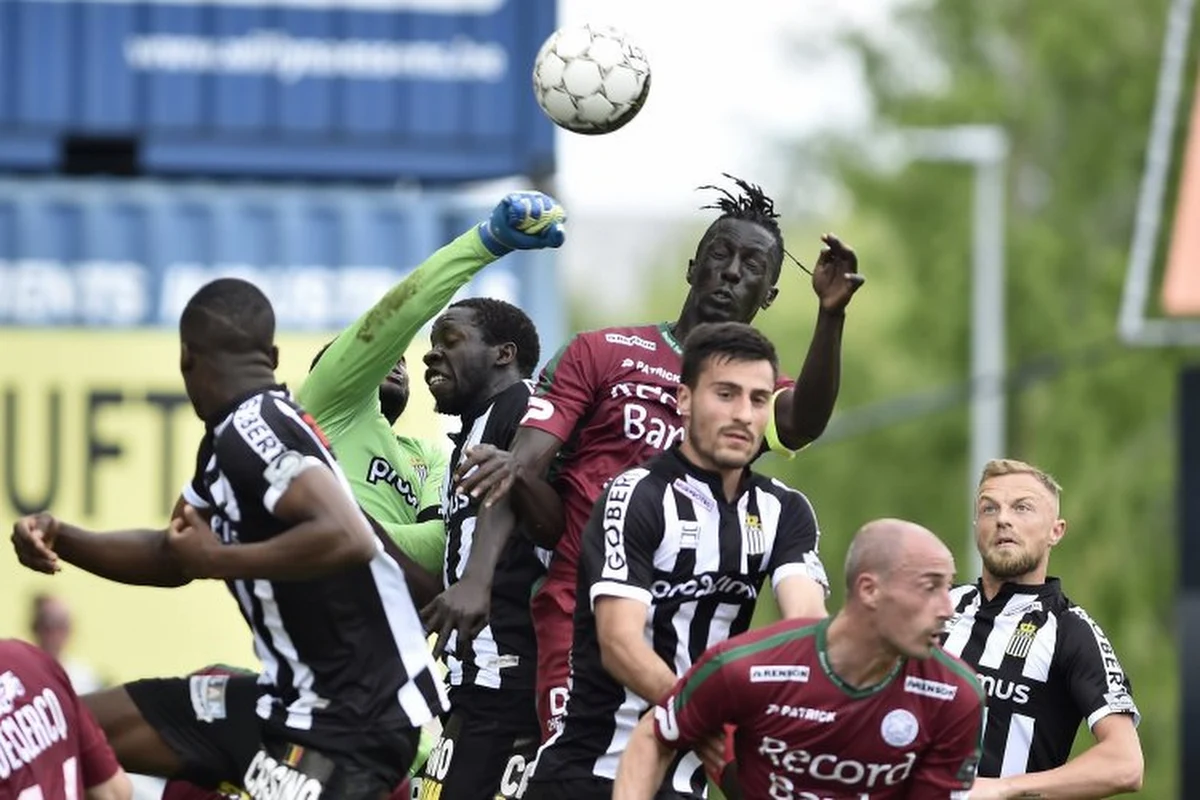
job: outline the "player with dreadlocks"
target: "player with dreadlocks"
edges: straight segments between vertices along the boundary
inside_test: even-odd
[[[697,325],[707,322],[749,322],[776,299],[785,249],[773,202],[758,186],[734,178],[739,193],[724,190],[710,207],[722,212],[703,234],[685,273],[690,289],[676,321],[610,328],[575,335],[547,365],[509,452],[486,446],[476,447],[455,471],[458,488],[490,504],[508,504],[538,544],[556,549],[545,582],[536,590],[532,605],[538,639],[538,704],[545,738],[559,728],[566,704],[580,534],[606,482],[622,470],[643,462],[677,444],[684,434],[675,403],[681,368],[681,343]],[[766,437],[770,449],[794,452],[820,436],[830,417],[838,393],[842,331],[846,306],[863,281],[853,251],[828,234],[811,276],[820,305],[816,328],[796,384],[782,378],[773,397],[773,413]],[[816,592],[785,611],[790,616],[824,616],[824,594]],[[600,638],[611,636],[601,607],[595,608]],[[480,530],[476,536],[508,536],[511,530]]]

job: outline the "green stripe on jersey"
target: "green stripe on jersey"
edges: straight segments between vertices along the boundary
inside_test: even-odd
[[[693,674],[680,694],[676,706],[676,710],[682,709],[696,690],[709,678],[720,669],[742,659],[754,656],[770,649],[813,635],[817,629],[816,624],[794,629],[785,630],[760,640],[729,649],[710,660]]]

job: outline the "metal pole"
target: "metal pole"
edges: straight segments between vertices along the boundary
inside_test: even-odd
[[[970,402],[969,495],[973,519],[974,499],[978,478],[987,460],[1004,457],[1006,440],[1005,277],[1004,231],[1005,227],[1005,188],[1004,157],[976,161],[974,188],[971,306],[972,313],[970,387]],[[973,521],[968,528],[967,551],[971,577],[979,574],[981,566],[975,543]]]

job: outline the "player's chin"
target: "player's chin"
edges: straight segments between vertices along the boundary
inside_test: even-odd
[[[431,387],[430,392],[434,400],[434,409],[436,413],[446,415],[456,415],[460,413],[461,404],[458,400],[457,395],[452,391],[435,391]]]
[[[714,463],[722,469],[740,469],[746,467],[753,459],[756,449],[749,442],[745,444],[729,445],[718,447],[714,454]]]

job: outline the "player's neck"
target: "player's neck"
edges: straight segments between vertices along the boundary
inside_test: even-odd
[[[266,366],[250,368],[237,364],[232,370],[215,369],[209,386],[213,387],[196,409],[199,416],[206,420],[228,409],[230,405],[239,399],[278,384],[274,371]]]
[[[856,690],[873,687],[884,681],[896,668],[901,657],[873,633],[867,621],[854,619],[854,614],[843,609],[829,624],[826,634],[826,656],[830,668],[838,679]]]
[[[986,599],[990,600],[998,594],[1005,584],[1012,584],[1020,586],[1040,586],[1046,582],[1048,564],[1043,564],[1032,571],[1016,577],[1002,578],[993,575],[985,569],[981,574],[982,591]]]
[[[719,477],[726,502],[733,502],[737,498],[745,472],[745,467],[729,468],[719,467],[693,447],[686,436],[680,445],[680,451],[686,460],[696,467]]]
[[[677,321],[669,325],[668,329],[672,336],[681,346],[690,332],[703,321],[696,305],[691,302],[691,292],[686,299]]]

